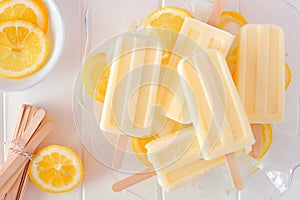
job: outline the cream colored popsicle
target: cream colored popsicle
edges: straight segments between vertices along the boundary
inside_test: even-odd
[[[232,79],[224,57],[221,53],[215,50],[208,50],[207,53],[194,55],[192,58],[181,60],[178,67],[178,71],[181,76],[182,83],[189,108],[191,112],[192,121],[196,131],[201,153],[204,159],[209,160],[234,152],[244,149],[247,153],[251,150],[251,146],[255,141],[251,129],[250,124],[242,105]]]
[[[151,113],[153,108],[156,104],[157,88],[156,84],[159,79],[161,56],[161,52],[159,43],[146,37],[134,35],[130,35],[121,37],[117,40],[114,53],[114,57],[111,68],[103,110],[100,122],[100,126],[102,130],[113,133],[124,135],[124,134],[139,137],[147,136],[151,134],[151,126],[154,114]]]
[[[275,25],[267,25],[249,24],[242,27],[240,31],[239,38],[238,59],[235,72],[234,73],[234,79],[238,92],[243,103],[248,117],[251,123],[261,123],[284,122],[285,90],[285,58],[284,35],[282,29]]]
[[[192,181],[198,177],[214,169],[219,166],[225,162],[225,157],[221,157],[210,161],[203,160],[200,156],[200,150],[199,145],[197,141],[193,127],[189,127],[176,134],[170,134],[163,137],[157,139],[147,144],[146,147],[148,151],[147,153],[149,161],[153,164],[159,183],[165,190],[170,191],[180,186]]]
[[[197,43],[201,48],[206,49],[213,49],[218,50],[225,56],[226,56],[230,48],[233,41],[234,37],[233,35],[227,32],[217,28],[208,24],[195,19],[190,18],[186,18],[182,26],[180,33],[181,34],[191,39]],[[179,47],[175,47],[175,49],[177,48]]]
[[[215,49],[221,51],[225,55],[227,54],[233,41],[234,37],[233,35],[229,33],[197,20],[190,18],[186,18],[183,24],[175,45],[167,68],[169,68],[162,76],[162,82],[167,83],[168,89],[171,88],[173,93],[169,92],[166,88],[162,87],[159,88],[158,99],[159,103],[165,111],[167,117],[179,122],[184,123],[191,123],[190,113],[186,104],[184,95],[182,89],[180,85],[180,78],[171,70],[176,70],[179,62],[182,58],[193,55],[196,52],[203,51],[206,49]]]

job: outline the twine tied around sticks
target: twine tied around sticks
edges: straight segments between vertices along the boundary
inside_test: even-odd
[[[28,159],[42,171],[45,172],[47,169],[43,167],[38,163],[37,162],[33,162],[33,157],[36,155],[33,153],[29,152],[25,149],[19,145],[18,141],[14,140],[13,140],[9,149],[9,153],[15,155],[19,157],[23,157]],[[57,169],[58,171],[66,176],[70,176],[71,174],[66,171],[62,169]]]
[[[26,149],[25,148],[20,146],[18,142],[19,141],[13,140],[12,143],[11,147],[9,149],[9,153],[12,154],[17,155],[19,157],[24,157],[30,160],[32,160],[34,155],[33,153],[26,151]]]
[[[32,162],[33,158],[35,155],[36,154],[26,151],[26,149],[25,148],[20,146],[18,142],[19,141],[13,140],[11,143],[11,145],[9,149],[9,153],[15,155],[19,157],[23,157],[29,160],[34,164],[38,166],[37,167],[42,171],[44,172],[47,170],[39,164],[35,162]]]

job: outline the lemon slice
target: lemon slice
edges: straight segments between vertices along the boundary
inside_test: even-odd
[[[265,155],[268,151],[269,150],[272,143],[272,126],[269,124],[265,124],[263,125],[262,126],[262,132],[261,145],[261,149],[259,157],[258,156],[257,160],[261,160]]]
[[[254,159],[259,160],[261,160],[269,150],[272,143],[272,126],[269,124],[260,124],[261,128],[261,132],[260,133],[256,132],[256,133],[261,134],[260,150],[260,154]],[[251,153],[250,154],[251,156]]]
[[[133,150],[137,157],[144,165],[148,167],[152,167],[152,165],[149,161],[147,155],[147,150],[145,147],[147,144],[153,140],[158,138],[163,135],[170,134],[176,134],[181,128],[185,128],[190,125],[187,125],[181,124],[172,120],[168,118],[167,117],[163,127],[153,127],[153,133],[151,137],[143,138],[132,137],[132,144]]]
[[[149,161],[147,155],[147,149],[145,148],[146,144],[147,144],[156,138],[156,137],[152,136],[154,137],[142,138],[132,137],[132,144],[133,150],[138,159],[146,166],[148,167],[152,167],[152,165]]]
[[[241,27],[247,24],[247,22],[243,16],[240,13],[232,11],[223,11],[221,15],[219,20],[216,26],[217,27],[230,33],[234,35],[237,35]],[[231,47],[226,57],[226,60],[231,74],[233,74],[237,59],[237,53],[238,41],[236,38],[233,42]]]
[[[223,11],[221,15],[216,27],[231,33],[231,34],[236,35],[238,34],[241,27],[247,24],[247,22],[244,17],[240,13],[232,11]]]
[[[170,50],[172,50],[177,38],[177,34],[175,34],[181,32],[180,31],[185,18],[188,17],[193,18],[193,17],[190,13],[183,9],[175,7],[170,6],[166,6],[156,10],[147,17],[145,21],[145,27],[155,28],[157,29],[156,31],[159,38],[163,46],[163,47],[167,50],[163,51],[163,55],[162,64],[164,65],[168,64],[170,58],[171,52]],[[171,30],[169,31],[163,31],[165,30]],[[164,30],[159,30],[159,29],[163,29]]]
[[[290,84],[292,77],[292,73],[288,64],[286,62],[285,64],[285,89],[287,89]]]
[[[30,163],[28,171],[31,181],[40,189],[46,192],[55,193],[61,193],[69,191],[76,187],[82,180],[84,175],[83,166],[82,162],[76,154],[70,149],[66,147],[57,145],[51,145],[40,150],[34,157]]]
[[[163,7],[157,10],[156,10],[146,18],[145,22],[146,26],[147,26],[155,28],[160,28],[169,29],[174,31],[179,32],[186,17],[193,17],[190,13],[183,9],[175,7],[167,6],[168,7]]]
[[[88,93],[97,100],[103,103],[105,97],[108,80],[110,72],[110,68],[107,65],[106,58],[106,54],[104,53],[98,53],[90,57],[86,62],[82,75],[84,85]]]
[[[5,0],[0,3],[0,22],[10,20],[23,20],[34,24],[38,26],[45,32],[47,31],[48,25],[48,13],[47,8],[41,0]]]
[[[12,21],[2,22],[0,24],[0,75],[9,78],[21,78],[29,75],[40,69],[47,60],[48,52],[48,41],[44,32],[38,27],[28,22],[16,20]]]

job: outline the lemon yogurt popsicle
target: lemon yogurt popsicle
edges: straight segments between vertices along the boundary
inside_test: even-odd
[[[199,144],[201,156],[206,160],[212,160],[225,155],[233,183],[236,189],[243,189],[242,179],[233,153],[244,149],[247,154],[251,150],[251,146],[255,141],[251,129],[250,124],[242,105],[232,79],[224,57],[221,53],[215,50],[207,50],[209,51],[196,54],[190,58],[181,60],[178,67],[178,71],[181,76],[181,79],[188,106],[191,112],[191,116]]]
[[[190,18],[186,18],[182,26],[181,30],[174,47],[168,66],[171,69],[176,70],[179,62],[182,57],[190,56],[194,52],[196,52],[200,49],[215,49],[220,51],[226,56],[234,39],[233,35],[227,32],[214,27],[210,25],[195,19]],[[186,104],[185,98],[180,83],[180,78],[172,73],[165,73],[162,78],[162,82],[167,83],[174,90],[175,88],[175,95],[168,92],[163,88],[159,88],[158,93],[158,101],[165,111],[167,117],[179,122],[186,123],[191,123],[190,113]]]
[[[153,176],[157,175],[157,179],[161,187],[163,187],[166,191],[170,191],[187,183],[204,174],[205,174],[219,166],[225,162],[224,156],[216,159],[208,161],[201,158],[200,155],[200,150],[198,142],[196,138],[195,131],[192,125],[190,125],[180,130],[166,134],[146,144],[148,160],[153,164],[153,169],[149,169],[135,174],[115,183],[112,187],[113,191],[118,192],[127,188],[130,186],[147,179]]]
[[[100,128],[104,131],[116,134],[118,136],[115,154],[113,157],[112,166],[117,169],[121,167],[128,140],[128,135],[138,137],[146,136],[151,134],[151,125],[154,115],[150,112],[156,103],[156,99],[157,87],[152,84],[157,82],[159,77],[159,65],[161,61],[161,54],[160,45],[156,40],[152,40],[145,36],[144,35],[130,35],[122,36],[117,39],[115,46],[108,85],[100,121]]]
[[[238,51],[238,58],[235,72],[233,77],[239,94],[250,122],[253,123],[264,123],[281,122],[284,120],[285,88],[285,61],[284,38],[283,31],[278,26],[274,25],[249,24],[242,27],[240,31],[238,40],[239,44]]]
[[[112,62],[110,75],[107,87],[107,91],[104,103],[100,124],[101,129],[108,132],[125,135],[130,134],[136,137],[141,137],[151,135],[151,125],[153,116],[150,112],[156,103],[156,98],[157,88],[154,83],[158,82],[161,57],[161,52],[159,43],[146,37],[131,35],[121,37],[117,40],[114,54],[114,58]]]
[[[170,191],[187,183],[192,181],[198,177],[209,172],[224,163],[225,161],[224,157],[220,157],[209,161],[205,160],[200,157],[200,151],[199,144],[195,135],[195,131],[192,125],[176,133],[171,133],[152,141],[146,145],[148,158],[151,163],[152,163],[156,173],[158,181],[161,187],[163,187],[166,191]]]
[[[278,26],[269,24],[249,24],[242,27],[239,33],[238,42],[238,58],[233,77],[239,94],[250,122],[252,123],[253,132],[256,142],[253,146],[252,155],[254,158],[258,158],[260,153],[261,134],[262,128],[261,123],[283,122],[284,118],[285,90],[285,62],[284,39],[283,31]]]

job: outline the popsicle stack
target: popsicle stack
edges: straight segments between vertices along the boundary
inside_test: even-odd
[[[1,166],[0,171],[0,198],[6,200],[17,199],[15,200],[23,199],[25,190],[28,180],[28,176],[27,171],[29,162],[31,157],[39,145],[47,136],[53,128],[54,124],[52,120],[48,117],[46,111],[38,107],[27,105],[22,105],[15,132],[14,138],[9,150],[9,153],[6,162]]]
[[[185,19],[174,47],[174,52],[171,56],[168,67],[176,71],[176,74],[168,74],[168,70],[161,74],[159,66],[162,57],[159,43],[134,36],[123,37],[117,42],[116,51],[119,56],[112,65],[100,126],[104,131],[113,132],[120,135],[127,135],[137,137],[144,137],[151,136],[151,127],[155,117],[151,113],[156,105],[161,106],[165,112],[165,116],[177,122],[190,125],[175,133],[164,134],[146,145],[148,158],[154,168],[136,174],[113,185],[113,191],[119,191],[129,186],[157,174],[159,184],[168,191],[178,187],[214,169],[222,164],[226,163],[234,186],[238,190],[243,189],[243,179],[236,159],[234,154],[249,153],[252,149],[252,145],[256,143],[249,123],[263,123],[280,122],[284,120],[285,77],[284,44],[284,38],[282,30],[278,26],[272,25],[249,24],[243,27],[238,36],[239,45],[238,52],[238,59],[234,77],[230,73],[225,58],[232,44],[234,36],[227,32],[218,29],[214,26],[226,1],[219,0],[207,23],[189,18]],[[166,90],[155,86],[161,82],[168,83],[171,88],[176,88],[176,95],[170,95]],[[135,51],[128,52],[122,51],[131,48]],[[183,98],[178,101],[178,97]]]

